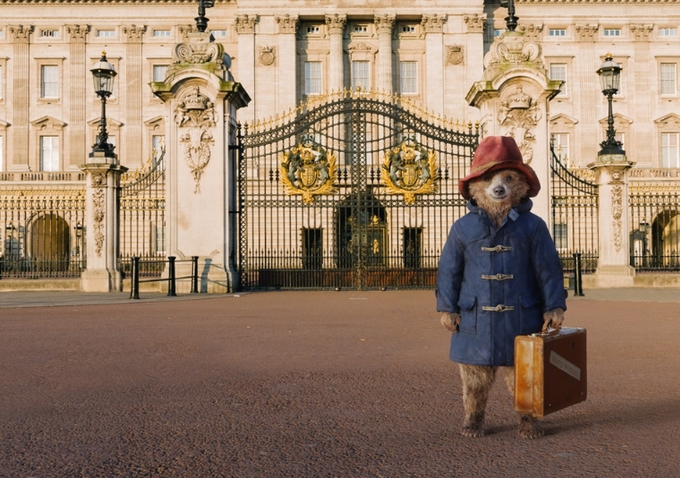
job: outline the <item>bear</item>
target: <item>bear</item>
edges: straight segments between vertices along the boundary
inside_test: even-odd
[[[522,155],[513,138],[508,136],[488,136],[481,141],[475,152],[469,174],[458,182],[459,191],[468,202],[468,213],[453,223],[440,257],[436,285],[437,312],[441,312],[441,324],[451,332],[450,359],[459,365],[463,387],[464,419],[461,434],[468,437],[480,437],[484,435],[485,410],[490,389],[499,368],[504,375],[509,392],[514,394],[514,337],[561,327],[566,309],[566,299],[561,262],[545,222],[531,211],[532,200],[540,191],[540,181],[532,168],[523,162]],[[531,439],[542,437],[545,432],[532,415],[520,415],[519,436]]]

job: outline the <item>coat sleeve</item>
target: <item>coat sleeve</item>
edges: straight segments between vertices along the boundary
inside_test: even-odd
[[[459,313],[458,301],[463,278],[464,264],[464,252],[461,242],[456,233],[455,224],[451,229],[440,258],[438,267],[436,292],[437,306],[437,311],[442,312],[452,312]]]
[[[544,305],[544,312],[558,308],[566,310],[566,291],[564,287],[564,282],[563,271],[560,259],[551,236],[545,223],[540,219],[536,228],[532,242],[533,246],[533,252],[532,256],[536,278],[542,293]]]

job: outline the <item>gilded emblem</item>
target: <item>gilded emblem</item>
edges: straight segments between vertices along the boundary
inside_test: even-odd
[[[394,147],[385,152],[382,168],[384,172],[383,181],[390,193],[403,195],[406,204],[415,204],[416,195],[435,193],[437,190],[438,175],[436,163],[436,154],[417,143],[413,137],[406,137],[399,146]]]
[[[335,154],[326,152],[321,145],[316,142],[312,135],[305,135],[300,143],[293,147],[289,152],[282,154],[280,168],[282,181],[290,195],[302,195],[303,203],[308,204],[313,203],[315,195],[330,194],[338,192],[334,184],[337,178],[337,164]]]

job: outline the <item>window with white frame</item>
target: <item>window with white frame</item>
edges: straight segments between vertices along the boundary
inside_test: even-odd
[[[418,63],[414,61],[402,61],[399,66],[400,82],[400,94],[418,94]]]
[[[315,61],[305,62],[305,95],[314,95],[321,94],[323,90],[322,63]]]
[[[226,37],[227,35],[227,30],[212,30],[211,32],[213,36],[213,37],[218,38]]]
[[[568,239],[568,225],[564,223],[555,223],[553,226],[554,241],[556,249],[561,250],[565,250],[569,248]]]
[[[560,160],[564,165],[568,166],[570,159],[569,137],[569,133],[552,133],[553,147],[555,152],[558,156]]]
[[[620,37],[621,35],[621,29],[617,28],[608,28],[604,29],[604,36],[607,37]]]
[[[59,35],[59,30],[55,29],[41,29],[40,32],[40,37],[43,38],[59,38],[60,34]]]
[[[162,160],[164,150],[165,150],[165,135],[152,135],[152,161],[153,165],[155,165]]]
[[[677,92],[677,63],[661,63],[659,72],[660,82],[660,87],[659,85],[661,95],[675,95]]]
[[[97,37],[100,38],[113,38],[117,35],[115,35],[115,30],[111,29],[100,29],[98,30],[97,31]]]
[[[672,36],[676,36],[676,28],[672,27],[667,27],[669,28],[659,28],[659,36],[663,36],[665,37]]]
[[[615,135],[614,136],[615,140],[619,142],[621,144],[621,148],[625,150],[625,133],[620,131],[615,131]]]
[[[59,67],[56,65],[41,65],[41,98],[59,98]]]
[[[60,166],[59,149],[59,136],[40,136],[40,170],[49,172],[58,171]]]
[[[370,89],[370,62],[366,61],[352,61],[352,88],[356,90],[360,86],[364,90]]]
[[[568,96],[567,71],[567,63],[550,63],[550,80],[559,80],[563,81],[560,92],[557,96],[562,97]]]
[[[679,133],[675,132],[669,133],[661,133],[661,163],[662,168],[680,168]]]
[[[0,172],[5,170],[4,163],[4,137],[0,135]]]
[[[156,64],[157,65],[153,65],[153,81],[156,82],[161,82],[165,81],[166,76],[168,68],[168,65],[164,65]]]
[[[565,37],[566,35],[566,29],[560,28],[557,28],[553,29],[549,29],[549,36],[552,37]]]
[[[161,255],[165,254],[165,227],[162,225],[155,225],[155,247],[157,255]]]
[[[504,29],[494,29],[493,32],[493,36],[496,37],[500,37],[502,34],[506,32],[506,30]]]
[[[171,30],[167,29],[157,29],[153,30],[153,37],[160,38],[166,37],[165,38],[171,37]]]

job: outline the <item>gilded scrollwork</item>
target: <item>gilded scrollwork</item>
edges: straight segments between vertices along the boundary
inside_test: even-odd
[[[281,180],[289,195],[301,195],[305,204],[312,204],[316,195],[332,194],[338,191],[335,185],[337,178],[337,161],[334,153],[326,151],[315,139],[312,134],[303,136],[301,141],[288,152],[282,154],[280,164]]]
[[[385,152],[382,166],[384,183],[389,193],[403,195],[405,204],[414,204],[417,195],[436,193],[438,186],[437,182],[439,178],[437,169],[435,152],[429,151],[408,135],[399,145],[391,148]]]

